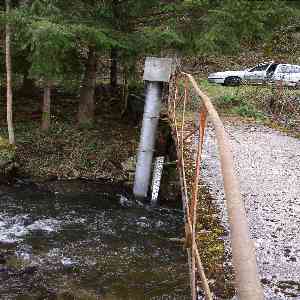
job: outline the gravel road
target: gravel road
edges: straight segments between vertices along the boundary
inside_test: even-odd
[[[282,299],[300,299],[300,140],[283,134],[264,126],[255,124],[237,124],[227,121],[224,126],[229,135],[234,156],[236,172],[239,177],[242,197],[244,201],[249,223],[251,237],[255,243],[259,269],[265,292],[265,299],[277,300]],[[228,229],[223,187],[214,131],[208,126],[203,162],[203,178],[219,208],[223,223]]]

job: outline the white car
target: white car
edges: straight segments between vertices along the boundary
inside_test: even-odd
[[[280,82],[284,85],[293,86],[300,86],[300,65],[282,64],[271,62],[265,62],[250,68],[240,71],[231,71],[219,72],[213,73],[208,76],[208,81],[211,83],[216,83],[226,85],[238,85],[243,82],[252,84],[273,83]]]

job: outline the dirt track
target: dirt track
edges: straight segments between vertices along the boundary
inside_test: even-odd
[[[293,138],[261,125],[253,124],[234,124],[228,121],[225,126],[230,138],[235,160],[236,171],[239,177],[242,197],[244,201],[249,223],[251,237],[255,242],[258,264],[265,291],[265,298],[274,300],[285,299],[300,299],[300,161],[300,140]],[[209,127],[207,132],[203,163],[204,169],[203,174],[204,180],[219,207],[223,222],[228,227],[225,207],[223,186],[214,134],[213,130]]]

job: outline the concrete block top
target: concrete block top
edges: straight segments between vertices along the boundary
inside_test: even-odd
[[[145,61],[145,66],[143,79],[146,81],[167,82],[169,82],[172,71],[173,58],[165,58],[147,57]]]

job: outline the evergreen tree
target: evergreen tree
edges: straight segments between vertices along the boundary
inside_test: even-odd
[[[14,28],[14,54],[19,57],[23,68],[17,67],[24,75],[24,80],[35,78],[44,81],[46,88],[45,95],[49,95],[49,83],[60,79],[71,69],[80,66],[79,70],[83,68],[78,115],[78,123],[92,123],[94,118],[94,97],[98,60],[101,55],[111,56],[111,86],[115,91],[118,75],[118,70],[122,69],[125,74],[126,81],[134,76],[135,65],[138,57],[149,55],[167,55],[172,53],[198,55],[198,54],[236,52],[243,46],[252,47],[271,37],[273,32],[279,28],[299,20],[299,5],[292,1],[255,1],[239,0],[235,1],[225,0],[192,0],[171,1],[145,0],[105,0],[101,1],[91,0],[84,1],[74,0],[21,0],[13,2],[14,8],[10,22]]]

